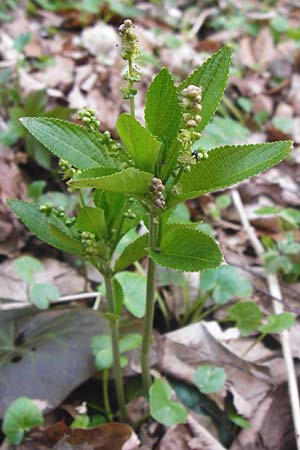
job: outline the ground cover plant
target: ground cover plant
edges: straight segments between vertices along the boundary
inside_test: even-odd
[[[139,53],[136,34],[131,22],[127,19],[120,28],[122,43],[122,57],[129,64],[124,76],[128,84],[123,89],[123,98],[130,100],[130,113],[121,114],[115,125],[121,142],[112,139],[109,133],[99,131],[99,123],[93,110],[85,109],[78,114],[83,126],[56,119],[25,117],[21,121],[26,130],[45,147],[58,156],[60,172],[72,193],[78,193],[80,201],[76,216],[68,216],[63,209],[47,204],[40,206],[18,200],[9,200],[11,208],[31,231],[50,245],[89,261],[104,276],[107,305],[106,318],[111,328],[111,341],[104,335],[93,341],[92,346],[98,368],[105,371],[113,367],[121,419],[128,420],[122,375],[122,353],[141,344],[134,334],[125,342],[119,336],[119,324],[124,298],[120,274],[132,264],[144,257],[147,257],[146,307],[142,337],[140,366],[145,389],[149,395],[151,417],[167,426],[185,422],[188,414],[180,403],[173,401],[171,387],[159,378],[153,380],[150,368],[150,357],[156,289],[157,266],[161,266],[172,270],[186,272],[201,272],[220,267],[224,262],[220,249],[215,240],[199,228],[197,223],[181,224],[170,220],[172,212],[183,201],[196,198],[206,193],[225,188],[267,169],[288,156],[292,148],[290,141],[242,145],[228,145],[207,150],[199,146],[199,137],[214,114],[221,100],[229,72],[231,48],[226,45],[177,86],[168,69],[162,67],[148,89],[145,107],[145,127],[135,117],[136,82],[142,77],[136,63]],[[223,368],[203,365],[197,369],[194,382],[201,392],[205,394],[220,391],[227,379]],[[114,262],[116,250],[121,240],[142,219],[149,231],[128,245]],[[230,309],[227,319],[241,323],[241,316],[249,313]],[[263,335],[273,331],[265,325],[260,325],[260,314],[254,311],[255,327],[260,327]],[[291,318],[283,318],[283,326],[275,332],[291,325]],[[18,443],[24,435],[19,433],[13,442]],[[41,423],[37,414],[33,424]],[[24,431],[30,427],[25,423]],[[247,333],[244,323],[242,329]]]

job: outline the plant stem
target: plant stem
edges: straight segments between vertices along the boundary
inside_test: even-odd
[[[102,376],[103,376],[102,380],[103,392],[103,398],[105,410],[109,422],[112,422],[113,420],[113,416],[110,405],[108,391],[108,369],[104,369],[103,372]]]
[[[120,361],[119,333],[118,320],[111,320],[110,323],[112,341],[113,359],[113,368],[116,390],[117,397],[120,410],[121,420],[126,421],[128,420],[128,416],[126,408],[124,389]],[[111,275],[105,274],[104,277],[106,292],[107,304],[108,312],[115,315],[115,304],[113,284]]]
[[[135,117],[135,108],[134,97],[132,94],[130,97],[130,112],[133,117]],[[128,72],[131,77],[133,73],[133,68],[132,59],[128,59]],[[129,88],[133,88],[134,84],[134,82],[130,80],[129,83]]]
[[[148,261],[147,274],[146,309],[143,332],[143,339],[141,353],[141,360],[142,376],[145,387],[148,391],[152,383],[150,371],[150,353],[153,324],[155,301],[155,286],[157,267],[156,263],[149,257]],[[149,248],[156,251],[157,241],[157,219],[152,212],[149,215]]]

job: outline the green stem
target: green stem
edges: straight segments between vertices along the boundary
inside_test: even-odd
[[[112,422],[113,420],[113,415],[111,409],[109,400],[108,387],[108,369],[104,369],[102,375],[103,396],[104,405],[107,418],[108,418],[109,422]]]
[[[155,287],[157,267],[155,262],[149,257],[148,261],[147,276],[146,308],[145,319],[144,317],[143,339],[141,353],[141,360],[142,376],[145,387],[148,391],[151,386],[152,382],[150,370],[150,354],[152,335],[155,301]],[[157,243],[157,219],[151,212],[149,215],[149,248],[156,251]]]
[[[170,330],[170,321],[168,311],[166,307],[165,303],[162,297],[158,291],[157,289],[155,295],[158,302],[158,304],[161,310],[161,312],[164,318],[167,329],[168,330]],[[145,272],[143,268],[139,262],[135,262],[134,265],[138,272],[143,276],[145,276]]]
[[[116,390],[117,397],[119,405],[121,418],[122,421],[128,421],[128,416],[126,406],[124,390],[120,360],[119,333],[118,320],[111,320],[110,322],[112,342],[113,358],[113,368]],[[104,278],[106,290],[107,308],[109,313],[115,314],[115,303],[112,276],[105,273]]]
[[[133,95],[131,95],[130,98],[130,112],[133,117],[135,117],[135,104],[134,102],[135,100]],[[128,72],[131,77],[133,73],[133,68],[132,59],[128,59]],[[134,86],[134,82],[133,81],[129,81],[129,87],[131,90]]]

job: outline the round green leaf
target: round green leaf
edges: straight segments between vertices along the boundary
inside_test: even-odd
[[[294,325],[295,321],[295,320],[294,316],[290,313],[285,312],[280,314],[275,314],[268,316],[268,323],[260,327],[260,331],[264,334],[275,333],[280,333],[285,330],[290,328]]]
[[[197,368],[195,372],[194,379],[195,384],[198,388],[203,394],[210,394],[215,393],[221,391],[224,386],[226,379],[226,374],[223,368],[215,367],[208,365],[202,365]]]
[[[120,283],[124,294],[124,303],[129,312],[138,318],[142,318],[145,314],[146,300],[146,277],[133,272],[127,272],[125,271],[120,273],[115,276],[116,280]]]
[[[184,407],[180,403],[173,401],[171,401],[172,391],[169,384],[160,379],[156,379],[150,389],[150,412],[152,417],[159,422],[167,426],[170,426],[186,422],[187,418],[187,413]]]
[[[40,284],[38,283],[33,285],[31,290],[30,293],[30,298],[31,302],[41,309],[46,309],[48,308],[51,301],[55,301],[59,298],[60,294],[56,286],[50,283],[46,283]]]
[[[25,281],[27,283],[32,283],[34,279],[34,273],[43,270],[43,266],[41,262],[35,258],[30,256],[22,256],[15,261],[15,269],[19,277]]]
[[[262,313],[258,306],[254,302],[249,301],[245,302],[239,302],[235,304],[229,309],[228,313],[227,320],[231,320],[236,322],[236,326],[240,330],[242,335],[246,336],[250,334],[258,328],[262,319]]]
[[[41,412],[37,405],[36,405],[28,398],[24,397],[20,397],[12,403],[6,411],[4,417],[2,428],[3,433],[5,434],[9,441],[11,445],[16,445],[20,444],[24,437],[24,434],[29,431],[34,427],[43,424],[43,417]]]

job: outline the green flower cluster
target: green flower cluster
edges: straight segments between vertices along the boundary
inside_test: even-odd
[[[91,131],[96,131],[99,129],[100,125],[100,121],[96,118],[96,114],[94,110],[90,108],[84,108],[84,109],[78,112],[78,119],[80,119],[87,129]]]
[[[58,218],[62,220],[67,227],[70,227],[74,225],[76,221],[76,217],[67,216],[65,215],[65,211],[63,207],[55,208],[53,204],[52,204],[48,202],[40,206],[40,211],[48,217],[52,214],[56,216]]]
[[[159,178],[153,177],[150,185],[149,190],[153,193],[154,197],[154,205],[156,208],[163,209],[165,206],[165,201],[164,197],[163,192],[165,189],[165,187],[162,182]]]
[[[123,74],[123,78],[128,81],[128,85],[122,88],[123,99],[132,99],[136,94],[138,90],[134,87],[134,83],[139,82],[141,79],[140,69],[135,63],[140,54],[138,43],[138,39],[136,34],[131,20],[127,18],[119,28],[119,34],[121,38],[122,47],[121,51],[121,55],[122,59],[128,61],[128,70]]]

